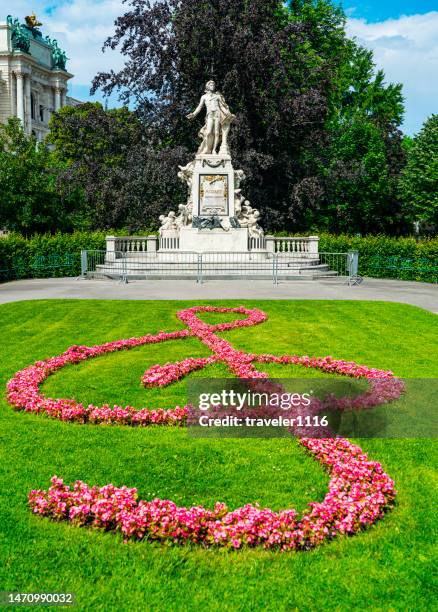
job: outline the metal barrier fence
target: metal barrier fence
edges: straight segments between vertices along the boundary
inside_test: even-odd
[[[283,252],[274,254],[274,283],[278,283],[282,280],[310,279],[322,279],[335,278],[347,280],[348,284],[356,283],[358,278],[358,252],[340,253],[333,253],[321,252],[315,255],[307,254],[303,256],[298,253]]]
[[[172,279],[186,278],[195,279],[198,283],[199,275],[199,254],[195,252],[181,252],[175,253],[161,252],[159,256],[142,253],[115,251],[110,252],[104,251],[88,251],[81,251],[81,275],[84,279],[88,277],[114,279],[126,282],[130,280],[167,278]]]
[[[285,280],[326,279],[346,279],[349,284],[355,283],[357,278],[358,256],[356,252],[344,253],[331,253],[305,254],[286,252],[275,253],[263,252],[175,252],[158,251],[154,253],[93,250],[83,250],[81,254],[81,278],[96,278],[115,279],[124,282],[141,279],[194,279],[198,284],[210,279],[260,279],[271,280],[275,284]]]
[[[271,253],[245,252],[215,252],[211,251],[200,254],[200,276],[199,283],[207,279],[234,279],[244,277],[254,279],[273,279],[274,268],[275,264],[275,255]]]

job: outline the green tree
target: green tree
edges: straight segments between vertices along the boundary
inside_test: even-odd
[[[420,132],[412,140],[408,147],[407,162],[400,179],[400,193],[404,203],[405,215],[413,222],[417,221],[438,228],[438,115],[434,114],[426,120]]]
[[[137,231],[157,224],[159,215],[165,210],[174,207],[186,197],[176,175],[178,164],[183,163],[184,155],[180,147],[163,147],[151,142],[138,115],[125,108],[105,110],[100,103],[88,103],[75,107],[65,107],[53,117],[50,124],[51,130],[48,140],[54,147],[53,154],[58,163],[65,167],[58,177],[58,187],[65,195],[80,191],[85,201],[84,209],[92,229],[122,228]],[[165,173],[170,166],[172,173]]]
[[[325,225],[330,231],[352,233],[382,233],[395,234],[399,233],[404,224],[400,210],[400,204],[395,199],[396,180],[391,174],[385,142],[379,129],[373,122],[357,118],[347,127],[339,131],[331,148],[332,157],[329,164],[327,192],[328,203],[324,211],[326,218]]]
[[[50,151],[45,144],[37,142],[33,136],[29,137],[25,134],[18,119],[13,117],[4,125],[0,125],[0,226],[12,231],[16,231],[28,236],[37,232],[71,231],[77,198],[63,198],[58,192],[56,186],[57,169]]]
[[[47,141],[54,146],[54,155],[56,159],[69,164],[79,161],[87,162],[99,158],[109,166],[115,166],[121,162],[126,151],[130,144],[135,145],[139,138],[139,121],[135,114],[125,107],[116,109],[104,110],[102,104],[98,103],[87,102],[78,106],[72,107],[66,106],[52,116],[50,123],[50,131]]]
[[[328,161],[324,168],[326,200],[319,218],[319,225],[331,231],[354,233],[377,233],[400,234],[408,229],[398,192],[398,180],[406,158],[406,151],[399,126],[403,117],[404,108],[401,84],[385,84],[384,73],[380,70],[376,72],[371,51],[362,48],[353,41],[349,41],[347,54],[340,70],[338,82],[333,94],[333,114],[327,126],[330,133],[330,146],[326,153]]]
[[[303,211],[293,195],[294,186],[304,182],[312,169],[307,160],[313,158],[325,139],[333,77],[343,56],[327,49],[341,47],[345,36],[340,12],[333,12],[321,24],[296,18],[281,0],[214,0],[207,2],[196,0],[130,0],[130,10],[117,20],[115,34],[105,45],[112,48],[120,47],[127,61],[120,72],[100,73],[94,81],[94,89],[100,88],[107,94],[118,90],[122,101],[133,104],[146,127],[148,140],[156,144],[156,150],[167,150],[169,165],[162,171],[168,177],[161,187],[174,180],[176,167],[170,165],[179,146],[186,149],[185,163],[189,162],[198,145],[196,126],[187,121],[186,114],[195,107],[207,81],[214,77],[236,117],[229,138],[236,166],[242,167],[247,177],[245,193],[263,211],[265,228],[278,229],[302,224]]]
[[[404,111],[400,85],[385,85],[383,72],[376,73],[371,54],[346,37],[345,16],[341,8],[328,0],[292,0],[287,3],[276,0],[213,0],[201,3],[197,0],[129,0],[129,10],[116,20],[116,33],[104,43],[110,49],[120,48],[126,59],[124,67],[118,72],[101,73],[94,79],[93,90],[100,88],[106,95],[118,90],[122,101],[134,106],[146,129],[147,138],[162,155],[163,171],[151,177],[161,182],[154,192],[174,181],[176,149],[184,147],[187,163],[197,146],[196,131],[184,116],[195,106],[206,81],[215,78],[237,118],[230,133],[234,162],[243,168],[247,176],[245,192],[264,215],[263,223],[266,228],[300,230],[327,226],[336,206],[347,175],[350,181],[348,193],[342,195],[345,208],[352,207],[352,213],[344,218],[342,229],[349,231],[398,231],[395,227],[400,218],[394,188],[403,160],[401,134],[398,129]],[[371,134],[370,150],[364,151],[364,143],[353,141]]]

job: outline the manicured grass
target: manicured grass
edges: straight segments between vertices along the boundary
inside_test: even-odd
[[[116,536],[54,523],[31,515],[25,502],[30,488],[46,488],[54,472],[69,482],[79,478],[89,483],[137,486],[141,497],[167,497],[179,503],[212,506],[217,499],[234,507],[257,501],[276,510],[292,506],[302,511],[308,501],[323,499],[329,478],[291,439],[190,439],[184,429],[166,427],[145,429],[70,424],[12,411],[2,396],[0,407],[1,468],[0,473],[0,590],[76,592],[79,609],[108,610],[240,610],[263,609],[335,610],[360,609],[393,610],[431,610],[434,605],[433,565],[434,504],[436,500],[436,442],[431,439],[360,440],[360,446],[394,478],[399,492],[395,509],[371,529],[352,538],[341,538],[310,553],[282,554],[260,550],[226,551],[189,546],[177,548],[144,542],[125,544]],[[372,302],[249,301],[244,304],[266,310],[270,319],[258,327],[234,330],[223,334],[234,346],[250,352],[294,353],[350,359],[412,378],[438,376],[438,328],[435,315],[410,306]],[[175,317],[175,311],[194,303],[174,302],[62,301],[52,300],[1,305],[2,354],[0,376],[2,388],[15,371],[37,360],[61,353],[71,344],[91,344],[184,327]],[[145,390],[140,383],[140,376],[149,365],[209,354],[197,339],[189,338],[124,351],[63,369],[48,379],[43,390],[53,397],[73,397],[81,401],[170,407],[185,401],[185,381],[161,390]],[[274,376],[314,376],[318,373],[296,367],[262,366]],[[191,376],[227,376],[222,365],[217,365]],[[224,315],[203,315],[210,321],[224,321]],[[238,302],[208,302],[231,306]]]

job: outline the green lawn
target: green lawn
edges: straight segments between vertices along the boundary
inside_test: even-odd
[[[351,538],[340,538],[309,553],[278,553],[259,550],[228,551],[191,546],[171,547],[146,542],[123,544],[119,536],[58,524],[33,516],[27,508],[27,494],[31,488],[47,488],[51,475],[56,474],[69,482],[79,478],[89,483],[137,486],[142,498],[160,496],[182,504],[212,505],[223,500],[232,508],[253,501],[276,510],[292,506],[302,511],[308,502],[323,499],[329,477],[291,439],[190,439],[184,429],[165,427],[146,429],[67,424],[35,415],[14,412],[6,403],[3,390],[0,405],[1,468],[0,473],[0,591],[75,591],[80,610],[292,610],[431,610],[436,605],[433,580],[436,489],[436,442],[432,439],[366,439],[358,442],[371,458],[380,461],[400,491],[395,509],[369,530]],[[406,377],[438,377],[438,328],[436,316],[415,307],[377,302],[245,301],[244,306],[256,306],[267,312],[270,320],[258,326],[223,333],[234,346],[251,352],[294,353],[350,359]],[[174,312],[195,303],[165,302],[50,300],[7,304],[0,307],[1,350],[0,379],[2,390],[13,373],[36,360],[59,354],[72,344],[97,344],[116,339],[183,328]],[[73,397],[81,401],[170,407],[185,401],[185,381],[161,390],[144,390],[139,377],[149,365],[209,354],[197,339],[189,338],[108,355],[57,371],[43,386],[48,396]],[[274,376],[318,376],[316,371],[263,365]],[[225,376],[227,370],[217,365],[193,376]],[[224,315],[209,314],[208,321],[224,321]],[[210,302],[233,307],[241,302]]]

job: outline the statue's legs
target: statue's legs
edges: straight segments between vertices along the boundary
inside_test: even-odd
[[[220,119],[219,114],[216,114],[215,118],[214,127],[214,138],[213,153],[216,153],[220,142]]]
[[[228,155],[229,154],[228,143],[228,134],[230,130],[230,122],[226,121],[222,124],[222,135],[220,153],[224,155]]]
[[[214,114],[209,114],[207,118],[206,129],[206,142],[205,153],[209,154],[214,152],[215,127],[215,119]]]

